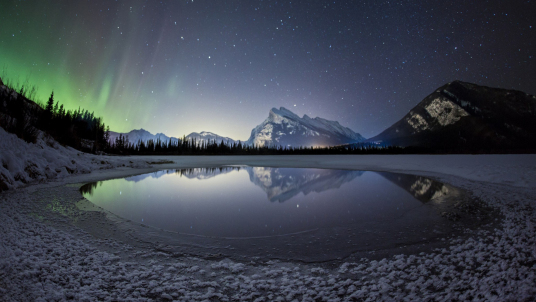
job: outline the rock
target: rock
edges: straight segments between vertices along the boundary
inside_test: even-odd
[[[173,300],[172,296],[171,296],[168,294],[164,293],[160,296],[164,299],[169,300]]]

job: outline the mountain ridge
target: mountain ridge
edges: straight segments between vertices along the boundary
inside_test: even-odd
[[[360,142],[365,140],[364,137],[348,128],[343,126],[337,121],[332,121],[318,117],[312,118],[306,115],[300,117],[291,111],[283,107],[278,108],[272,108],[264,122],[253,128],[249,139],[241,144],[261,146],[290,146],[294,147],[329,146]],[[162,133],[158,133],[154,135],[145,129],[141,128],[132,130],[127,133],[121,133],[110,131],[109,141],[113,143],[120,135],[128,137],[129,143],[136,143],[140,140],[146,142],[150,140],[154,141],[159,140],[166,143],[170,140],[175,144],[179,139],[174,137],[169,137]],[[228,137],[224,137],[214,133],[206,131],[193,132],[184,137],[199,142],[210,142],[215,141],[219,144],[223,141],[228,144],[234,144],[240,142]],[[273,133],[270,131],[275,128],[278,132]]]

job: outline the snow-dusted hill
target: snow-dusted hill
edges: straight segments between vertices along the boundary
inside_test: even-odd
[[[118,167],[148,167],[149,165],[143,162],[134,162],[126,158],[117,157],[99,156],[81,152],[70,147],[63,146],[42,132],[40,132],[35,143],[28,143],[18,138],[15,134],[9,133],[0,127],[0,192],[5,190],[14,189],[26,185],[38,182],[44,182],[51,179],[56,179],[68,177],[77,174],[85,174],[95,170],[110,169]]]
[[[313,119],[306,115],[301,118],[286,108],[280,107],[279,109],[273,108],[270,110],[268,118],[262,123],[253,129],[247,143],[253,145],[262,146],[271,145],[292,146],[296,147],[301,146],[328,146],[360,142],[364,140],[364,137],[348,128],[341,126],[337,121],[331,121],[317,117]]]
[[[504,149],[510,150],[518,148],[534,148],[536,136],[536,97],[519,91],[486,87],[459,81],[454,81],[439,88],[425,98],[404,117],[380,134],[368,140],[371,141],[380,141],[390,144],[404,146],[413,145],[445,149],[455,149],[463,151],[497,150]]]

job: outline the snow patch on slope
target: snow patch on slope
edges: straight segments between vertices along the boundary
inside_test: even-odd
[[[439,125],[444,126],[450,125],[455,123],[465,116],[470,115],[463,108],[444,97],[439,97],[432,100],[427,106],[423,107],[434,121],[435,119]],[[431,121],[432,125],[420,114],[411,111],[408,118],[406,120],[410,126],[414,129],[416,133],[433,128],[433,121]]]
[[[437,120],[440,125],[444,126],[456,123],[462,117],[469,115],[464,109],[451,101],[443,97],[439,97],[435,99],[429,104],[425,107],[426,111],[434,118]]]
[[[416,113],[412,112],[410,112],[410,116],[411,117],[407,118],[407,122],[413,127],[416,132],[419,132],[424,130],[429,129],[429,126],[425,119],[420,115]]]

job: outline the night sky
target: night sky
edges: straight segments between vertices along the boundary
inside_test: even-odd
[[[201,1],[74,1],[12,1],[0,0],[0,65],[3,69],[1,76],[20,86],[25,82],[38,87],[38,98],[44,103],[53,89],[56,99],[71,109],[80,107],[96,112],[112,130],[122,132],[143,128],[153,133],[162,132],[172,137],[192,132],[209,131],[236,139],[247,140],[252,129],[266,118],[271,108],[283,106],[298,114],[335,120],[368,138],[377,134],[401,118],[427,95],[443,84],[457,79],[483,85],[521,90],[536,95],[536,1],[444,1]]]

